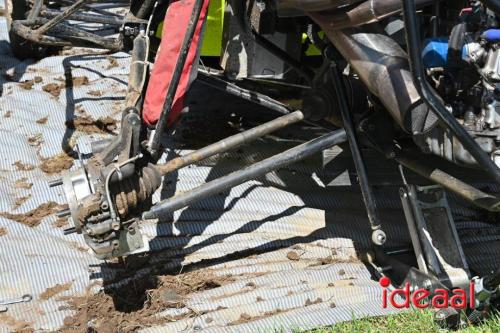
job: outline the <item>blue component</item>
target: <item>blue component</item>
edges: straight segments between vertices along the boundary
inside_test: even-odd
[[[487,40],[487,41],[492,42],[500,41],[500,29],[490,29],[485,31],[484,31],[481,36],[482,37]]]
[[[447,38],[434,38],[428,39],[424,42],[424,47],[422,53],[423,62],[426,68],[446,67],[447,63],[448,51],[449,44]],[[462,54],[462,58],[465,59],[469,52],[469,45],[467,44],[463,46]]]
[[[445,67],[447,62],[448,50],[448,39],[444,38],[433,38],[425,41],[425,45],[423,49],[422,54],[423,62],[426,68]]]

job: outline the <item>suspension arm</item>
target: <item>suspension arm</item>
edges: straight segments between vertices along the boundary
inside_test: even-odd
[[[304,119],[304,116],[301,111],[296,111],[241,133],[232,136],[181,157],[178,157],[162,165],[157,166],[157,170],[163,175],[167,174],[176,170],[218,154],[223,153],[268,134],[277,130],[298,122]]]
[[[314,154],[341,143],[346,142],[347,138],[346,133],[344,129],[340,129],[310,141],[254,164],[242,170],[234,172],[230,174],[205,184],[193,190],[183,193],[161,202],[148,211],[142,214],[142,219],[153,219],[160,218],[164,215],[187,206],[202,199],[226,190],[250,180],[260,177],[270,172],[302,160]]]

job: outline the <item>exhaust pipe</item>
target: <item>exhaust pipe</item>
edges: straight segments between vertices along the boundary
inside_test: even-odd
[[[342,6],[349,5],[363,1],[361,0],[278,0],[278,9],[296,9],[304,11],[316,11],[329,10],[337,8]]]
[[[337,49],[350,64],[373,95],[377,96],[398,124],[407,132],[415,135],[427,132],[437,125],[438,120],[422,99],[413,81],[407,54],[395,41],[385,34],[374,32],[361,32],[352,29],[338,30],[332,28],[332,16],[325,15],[320,13],[307,13],[310,17],[318,23],[325,32],[327,36]]]
[[[330,15],[329,29],[343,29],[351,27],[355,27],[363,25],[377,22],[385,18],[398,13],[402,11],[402,0],[368,0],[348,11],[344,11],[336,13]],[[416,6],[424,6],[437,1],[435,0],[415,0]]]

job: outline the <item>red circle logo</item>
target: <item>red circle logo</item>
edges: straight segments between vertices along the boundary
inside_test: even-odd
[[[385,276],[381,278],[380,277],[379,283],[382,287],[386,288],[387,287],[391,284],[391,282],[390,278],[389,278]]]

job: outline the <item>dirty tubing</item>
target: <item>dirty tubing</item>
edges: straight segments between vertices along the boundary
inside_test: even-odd
[[[410,308],[410,306],[420,309],[434,308],[439,309],[447,308],[451,307],[455,309],[465,309],[468,307],[473,310],[476,306],[475,297],[475,285],[473,281],[470,282],[468,290],[460,288],[453,289],[449,293],[446,289],[440,288],[436,288],[430,300],[431,293],[427,289],[421,288],[412,290],[409,282],[406,282],[403,288],[396,288],[389,291],[387,288],[391,285],[391,280],[387,277],[382,277],[379,281],[380,286],[383,288],[382,293],[382,308],[387,308],[389,302],[396,309]],[[396,300],[396,299],[397,294],[405,300],[401,303]],[[470,295],[469,300],[469,304],[467,304],[467,295]]]

